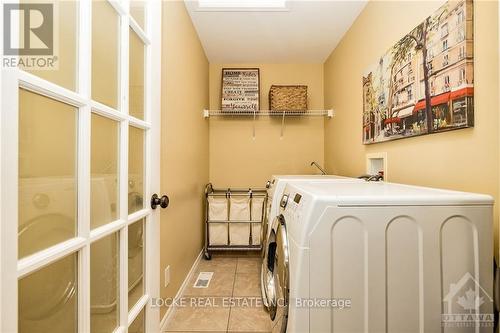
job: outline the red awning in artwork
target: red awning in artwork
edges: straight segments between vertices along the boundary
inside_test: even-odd
[[[467,96],[473,96],[474,94],[474,88],[472,87],[467,87],[465,88],[464,88],[451,92],[451,100],[453,100],[461,98]]]
[[[442,104],[450,102],[449,101],[452,93],[448,92],[435,96],[434,95],[431,99],[431,105],[433,106]],[[426,108],[426,103],[425,99],[423,99],[416,104],[413,110],[413,114]]]
[[[432,97],[431,100],[431,105],[433,106],[448,103],[450,99],[450,95],[452,95],[448,92]]]
[[[399,123],[401,122],[401,119],[398,117],[391,117],[393,118],[389,118],[384,121],[384,124]]]
[[[421,110],[425,109],[426,105],[425,99],[420,101],[415,105],[415,106],[413,110],[413,113],[416,113]]]

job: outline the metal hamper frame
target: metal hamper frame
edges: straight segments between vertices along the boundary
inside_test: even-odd
[[[260,251],[263,247],[263,221],[265,220],[265,216],[267,201],[267,188],[251,188],[245,189],[239,188],[215,189],[210,182],[205,188],[205,199],[206,203],[205,212],[205,236],[204,255],[207,260],[211,260],[211,251],[224,251],[228,250],[245,251]],[[250,221],[230,221],[231,211],[231,197],[248,197],[249,199]],[[209,197],[225,197],[227,201],[227,220],[210,220],[209,217]],[[250,233],[249,236],[249,245],[231,245],[230,232],[231,225],[236,223],[242,223],[249,224]],[[209,225],[210,223],[227,224],[227,245],[210,245],[210,230]],[[254,198],[263,198],[261,217],[261,220],[252,220],[252,204]],[[252,224],[257,224],[260,223],[259,245],[252,245],[253,241],[253,231]]]

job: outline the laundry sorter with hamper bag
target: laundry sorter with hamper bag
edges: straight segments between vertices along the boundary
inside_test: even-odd
[[[264,220],[265,210],[267,199],[267,190],[264,188],[251,188],[243,189],[239,188],[215,189],[210,182],[205,189],[206,204],[205,213],[205,240],[204,255],[207,260],[211,260],[211,251],[221,251],[230,250],[249,251],[253,250],[258,251],[262,250],[263,238],[263,231],[262,224]]]

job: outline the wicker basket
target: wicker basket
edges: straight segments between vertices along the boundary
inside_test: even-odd
[[[271,111],[283,111],[302,112],[307,111],[307,86],[301,85],[278,85],[272,85],[269,92],[269,106]]]

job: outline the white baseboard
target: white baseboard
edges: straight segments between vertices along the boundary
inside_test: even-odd
[[[187,275],[179,289],[174,299],[180,298],[183,294],[189,283],[194,274],[199,262],[203,258],[204,249],[202,249],[192,265]],[[160,332],[165,331],[170,320],[172,318],[175,311],[175,306],[170,306],[167,310],[160,323]]]

